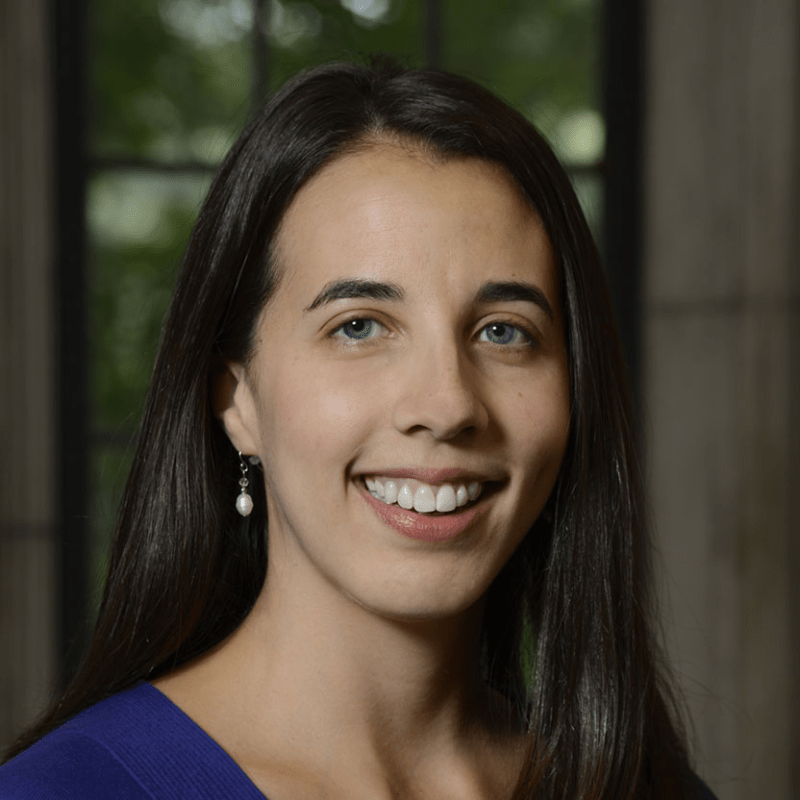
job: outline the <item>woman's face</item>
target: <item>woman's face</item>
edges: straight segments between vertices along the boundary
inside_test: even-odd
[[[387,144],[340,158],[322,170],[301,190],[285,215],[277,239],[278,288],[260,318],[251,363],[232,366],[223,388],[220,415],[237,449],[262,458],[267,496],[270,552],[268,582],[286,580],[293,591],[333,592],[379,614],[406,619],[434,618],[464,610],[478,600],[535,521],[552,490],[566,446],[569,426],[569,379],[558,278],[550,242],[539,219],[501,168],[472,158],[436,164],[419,152]]]

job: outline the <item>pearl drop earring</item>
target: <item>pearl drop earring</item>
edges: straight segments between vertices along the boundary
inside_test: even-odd
[[[240,463],[241,476],[239,480],[239,484],[241,491],[236,500],[236,509],[241,516],[247,516],[253,511],[253,500],[247,490],[249,483],[248,476],[249,468],[241,452],[238,452]]]

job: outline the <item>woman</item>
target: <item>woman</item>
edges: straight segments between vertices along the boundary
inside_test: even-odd
[[[169,309],[118,526],[104,598],[89,653],[73,683],[40,723],[20,739],[0,777],[0,796],[164,797],[375,798],[668,798],[701,796],[673,718],[651,631],[648,552],[624,371],[601,266],[570,182],[543,140],[525,119],[472,82],[442,73],[340,64],[315,69],[290,81],[241,137],[219,171],[198,219]]]

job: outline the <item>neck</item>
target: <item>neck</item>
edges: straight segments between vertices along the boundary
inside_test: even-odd
[[[457,613],[428,619],[396,619],[363,607],[326,582],[304,583],[294,575],[291,586],[284,586],[280,575],[269,575],[254,608],[239,629],[215,650],[155,684],[226,748],[268,796],[304,796],[307,790],[337,783],[331,773],[344,765],[351,772],[341,780],[362,782],[377,797],[395,795],[386,786],[404,786],[401,796],[416,796],[404,782],[410,774],[463,786],[460,797],[499,796],[476,785],[503,783],[517,764],[519,730],[513,724],[509,712],[483,685],[478,666],[482,604]],[[303,774],[304,785],[276,784],[276,775]],[[477,763],[483,759],[501,767],[499,777]]]
[[[396,731],[393,740],[404,728],[418,736],[424,725],[455,725],[475,715],[475,705],[483,695],[477,664],[482,608],[476,606],[443,619],[398,619],[381,616],[327,587],[317,587],[313,593],[282,592],[279,580],[268,580],[258,602],[231,644],[247,653],[251,685],[268,687],[272,697],[284,697],[289,708],[297,708],[297,702],[314,709],[313,717],[320,722],[328,715],[340,727],[345,719],[364,730],[386,731],[387,723]]]

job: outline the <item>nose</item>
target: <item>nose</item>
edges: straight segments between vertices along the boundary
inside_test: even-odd
[[[477,432],[486,428],[489,417],[488,410],[481,397],[479,378],[456,343],[445,345],[430,345],[410,355],[406,367],[393,413],[393,421],[396,428],[404,433],[411,433],[417,430],[426,430],[437,440],[450,440],[469,431]]]

